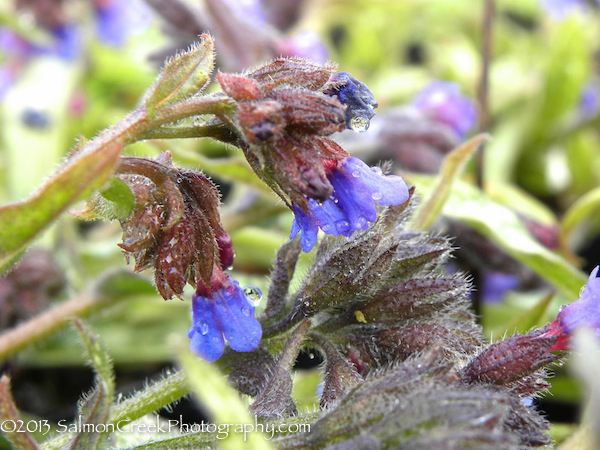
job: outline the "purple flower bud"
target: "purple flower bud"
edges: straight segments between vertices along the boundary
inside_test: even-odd
[[[266,24],[266,16],[261,4],[261,0],[221,0],[226,4],[232,9],[233,9],[238,16],[252,22],[256,25],[261,25]]]
[[[435,81],[430,84],[414,98],[412,104],[422,113],[427,116],[432,120],[446,125],[455,132],[457,136],[461,139],[474,127],[477,117],[476,108],[472,101],[462,95],[459,86],[453,83],[440,81]]]
[[[297,56],[323,64],[327,61],[328,55],[326,50],[318,34],[311,30],[304,30],[284,40],[280,46],[280,52],[283,56],[288,57]]]
[[[559,313],[556,319],[548,325],[548,331],[544,332],[544,336],[558,336],[558,340],[549,351],[569,350],[569,341],[572,334],[576,328],[583,326],[593,328],[598,339],[600,339],[600,279],[598,276],[600,266],[597,266],[592,272],[578,300],[564,307]]]
[[[482,297],[485,302],[493,303],[502,301],[505,295],[508,291],[516,289],[519,285],[519,281],[517,276],[513,274],[507,274],[499,272],[489,272],[484,275],[483,282],[483,292]]]
[[[224,280],[217,289],[210,289],[211,293],[196,293],[192,298],[192,326],[187,335],[191,340],[190,346],[193,351],[210,362],[217,360],[223,353],[226,339],[231,349],[238,352],[249,352],[254,350],[258,347],[262,334],[260,323],[254,316],[254,306],[246,297],[243,290],[236,281],[228,276],[224,276]]]
[[[347,107],[346,112],[346,124],[347,128],[357,131],[362,132],[368,129],[370,119],[375,115],[374,110],[378,105],[373,94],[366,85],[349,74],[345,72],[340,72],[333,75],[329,81],[333,87],[325,91],[326,94],[337,97],[340,102]]]
[[[151,13],[145,3],[138,0],[129,0],[125,2],[116,0],[96,1],[96,12],[95,19],[97,35],[100,41],[110,46],[117,47],[122,46],[131,34],[146,27],[150,21]]]
[[[290,237],[293,238],[302,230],[301,244],[304,251],[309,252],[316,244],[318,229],[321,228],[326,234],[350,236],[357,230],[367,230],[369,222],[375,222],[377,215],[376,204],[385,205],[398,205],[405,202],[409,198],[408,188],[401,177],[383,174],[380,168],[376,167],[371,168],[359,159],[353,157],[349,157],[342,160],[332,169],[328,171],[327,177],[333,188],[333,192],[330,198],[321,203],[312,198],[308,199],[308,212],[304,212],[297,204],[292,205],[295,216]]]

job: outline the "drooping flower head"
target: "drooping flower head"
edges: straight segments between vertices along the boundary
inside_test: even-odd
[[[117,169],[121,180],[128,184],[135,197],[135,207],[129,217],[121,219],[124,240],[120,245],[128,259],[132,256],[135,261],[135,272],[153,267],[157,289],[165,299],[182,295],[186,282],[197,288],[209,284],[215,268],[226,269],[232,265],[234,253],[231,239],[222,227],[218,209],[220,198],[216,187],[203,173],[186,170],[182,170],[172,166],[169,152],[154,160],[143,158],[123,157]]]
[[[225,339],[231,349],[238,352],[249,352],[255,350],[260,343],[262,332],[260,324],[254,316],[254,306],[246,296],[243,289],[239,286],[238,282],[223,273],[219,268],[215,266],[209,287],[201,286],[192,297],[192,326],[187,334],[191,341],[190,346],[193,351],[208,361],[213,362],[222,355],[225,347]]]
[[[312,198],[308,200],[308,211],[306,212],[294,203],[293,208],[295,217],[292,227],[290,238],[294,237],[302,230],[301,244],[304,251],[309,252],[316,243],[319,228],[327,234],[336,236],[340,235],[349,236],[359,230],[366,230],[370,223],[374,222],[377,217],[376,204],[385,205],[397,205],[405,202],[409,196],[408,189],[401,176],[383,175],[381,168],[368,166],[358,158],[348,157],[336,163],[334,167],[329,170],[327,176],[333,188],[331,196],[321,203]]]
[[[351,157],[335,142],[325,137],[348,128],[358,131],[365,131],[377,105],[371,91],[362,83],[347,73],[334,73],[335,68],[332,64],[320,65],[298,58],[275,60],[256,70],[243,75],[219,73],[218,79],[224,92],[237,103],[235,118],[236,131],[241,138],[239,143],[254,170],[286,203],[296,215],[292,231],[293,236],[302,231],[302,247],[308,252],[315,244],[319,227],[327,234],[350,236],[354,231],[367,229],[369,222],[374,222],[377,215],[376,204],[393,205],[402,203],[408,199],[408,190],[402,178],[384,176],[379,168],[371,169],[361,161]]]
[[[430,84],[415,97],[412,103],[419,111],[432,120],[447,125],[461,140],[474,127],[477,116],[475,106],[471,100],[461,94],[459,86],[453,83],[441,81],[435,81]]]
[[[587,283],[584,288],[578,300],[562,308],[557,317],[553,322],[548,325],[547,330],[544,334],[546,336],[558,336],[557,340],[549,351],[569,350],[570,339],[575,329],[579,327],[589,327],[593,329],[598,339],[600,339],[600,279],[598,276],[600,266],[597,266],[591,273]]]

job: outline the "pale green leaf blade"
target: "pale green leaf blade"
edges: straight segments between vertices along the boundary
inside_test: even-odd
[[[471,139],[458,147],[448,154],[443,163],[436,185],[416,213],[412,222],[412,228],[419,230],[426,230],[430,228],[438,217],[450,195],[453,184],[463,171],[466,163],[470,157],[489,136],[482,134]]]

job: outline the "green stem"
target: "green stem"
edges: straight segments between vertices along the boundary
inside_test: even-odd
[[[11,356],[28,345],[43,339],[69,323],[73,317],[84,317],[110,301],[109,297],[86,293],[76,296],[65,302],[0,335],[0,360],[4,360]]]

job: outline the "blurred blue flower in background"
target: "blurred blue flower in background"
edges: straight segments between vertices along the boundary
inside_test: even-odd
[[[503,300],[507,292],[514,290],[519,286],[519,280],[516,275],[497,272],[486,272],[483,277],[482,298],[484,302],[495,303]]]
[[[541,0],[540,5],[548,15],[550,17],[555,20],[564,20],[574,13],[584,11],[585,1],[583,0]]]
[[[118,0],[95,0],[95,13],[96,33],[99,40],[105,44],[110,46],[117,47],[124,45],[128,37],[133,34],[146,28],[151,19],[151,11],[145,3],[138,0],[116,1]]]
[[[262,334],[260,323],[254,316],[254,307],[238,283],[229,276],[225,276],[225,280],[221,286],[212,290],[212,294],[202,295],[196,292],[192,298],[192,326],[187,335],[191,340],[190,347],[194,352],[210,362],[217,360],[223,353],[226,339],[231,349],[240,352],[249,352],[254,350],[258,347]]]
[[[358,158],[348,157],[337,164],[337,166],[329,171],[327,177],[334,189],[331,197],[322,203],[312,199],[308,199],[308,212],[303,211],[300,207],[294,204],[293,209],[295,216],[290,235],[292,239],[302,230],[301,244],[304,251],[309,252],[316,243],[319,227],[327,234],[335,236],[341,235],[348,236],[359,230],[367,230],[369,222],[374,222],[377,216],[376,203],[383,205],[398,205],[404,203],[409,197],[408,189],[403,179],[398,176],[384,175],[379,167],[370,167]]]
[[[600,86],[597,82],[589,81],[583,88],[580,95],[579,110],[581,115],[585,118],[590,118],[598,114],[600,110]]]
[[[473,102],[462,94],[458,85],[454,83],[441,81],[434,81],[416,95],[411,104],[417,108],[420,112],[434,121],[446,125],[462,140],[466,135],[475,125],[477,118],[476,108]]]

